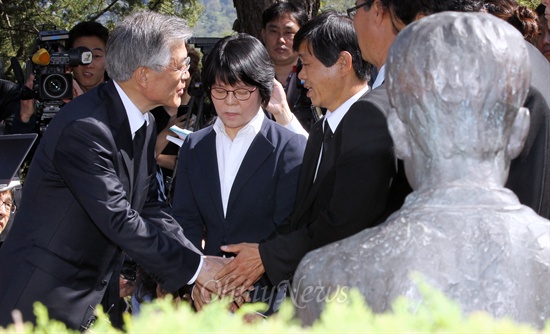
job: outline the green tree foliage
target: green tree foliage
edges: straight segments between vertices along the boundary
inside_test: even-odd
[[[338,12],[342,13],[346,13],[346,9],[351,7],[355,4],[353,1],[341,0],[321,0],[320,4],[320,8],[321,10],[332,9],[337,11]]]
[[[535,9],[541,2],[540,0],[518,0],[518,2],[521,6],[522,5],[532,8],[530,9]]]
[[[225,302],[215,302],[205,307],[203,311],[196,313],[186,304],[175,307],[171,301],[167,299],[154,301],[151,305],[143,305],[139,316],[132,317],[128,315],[125,319],[125,333],[134,333],[487,333],[550,333],[550,321],[547,321],[544,330],[538,331],[530,326],[514,322],[508,318],[496,319],[486,313],[480,312],[465,316],[458,305],[448,299],[441,293],[424,284],[419,284],[419,289],[423,297],[422,303],[414,303],[404,298],[398,299],[393,306],[393,311],[382,314],[374,314],[366,304],[360,293],[354,290],[348,292],[345,299],[334,299],[328,304],[320,319],[311,326],[304,328],[294,316],[294,308],[291,297],[285,301],[278,313],[263,321],[245,324],[244,315],[258,309],[256,305],[245,305],[234,315],[229,313]],[[16,326],[11,325],[4,329],[0,328],[0,333],[80,333],[75,331],[68,330],[59,322],[49,320],[45,306],[37,305],[35,311],[38,320],[36,326],[20,323]],[[95,333],[124,333],[113,328],[99,306],[98,311],[98,320],[91,329]]]
[[[110,29],[126,15],[136,10],[147,9],[168,14],[173,14],[186,19],[191,27],[197,22],[204,8],[198,0],[153,0],[149,1],[137,0],[87,0],[83,1],[67,0],[0,0],[0,59],[4,66],[4,77],[13,80],[13,75],[9,61],[10,57],[16,57],[22,63],[29,57],[35,39],[39,32],[45,30],[63,29],[68,30],[77,23],[83,21],[99,21]]]
[[[193,27],[195,37],[222,37],[233,33],[232,27],[237,15],[232,0],[207,0],[209,1],[202,0],[202,3],[205,8],[203,15],[198,23]]]

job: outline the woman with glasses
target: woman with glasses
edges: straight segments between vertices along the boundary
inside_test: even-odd
[[[305,136],[294,133],[267,118],[264,112],[272,93],[274,81],[274,70],[267,51],[260,41],[246,33],[222,38],[207,55],[202,71],[202,82],[218,116],[214,124],[189,135],[181,148],[177,166],[173,203],[173,216],[182,226],[187,237],[206,254],[232,256],[236,254],[224,254],[220,249],[221,245],[244,242],[256,243],[269,237],[291,212],[294,205],[298,176],[306,141]],[[257,290],[251,293],[252,301],[271,297],[271,290]],[[195,305],[200,309],[202,302],[201,298],[195,298]],[[261,278],[256,287],[268,286]],[[194,288],[194,296],[202,289]]]

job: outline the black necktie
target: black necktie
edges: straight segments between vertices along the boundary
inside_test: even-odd
[[[327,151],[330,146],[330,142],[332,141],[333,133],[327,120],[324,121],[323,134],[324,136],[323,141],[322,152],[321,161],[322,161],[327,157],[328,157]]]
[[[323,124],[323,141],[321,150],[320,154],[320,158],[318,161],[317,167],[314,178],[314,183],[317,178],[317,176],[321,169],[323,169],[323,166],[327,167],[326,166],[327,161],[330,161],[329,154],[329,149],[333,135],[333,133],[326,119]]]
[[[133,141],[134,164],[136,172],[139,168],[139,166],[144,146],[146,136],[146,132],[147,126],[145,121],[144,123],[136,132]]]

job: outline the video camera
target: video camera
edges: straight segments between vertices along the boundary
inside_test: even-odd
[[[27,71],[31,70],[35,77],[32,90],[25,87],[22,89],[21,99],[36,99],[37,121],[40,133],[43,132],[53,117],[59,110],[61,106],[65,104],[64,100],[71,99],[73,95],[73,77],[71,73],[67,73],[68,67],[74,67],[91,63],[93,59],[92,53],[88,48],[82,47],[66,50],[63,42],[68,39],[69,33],[65,30],[40,31],[33,47],[32,55],[27,62]]]

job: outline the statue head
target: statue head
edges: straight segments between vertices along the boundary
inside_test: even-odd
[[[478,163],[489,162],[502,171],[497,181],[503,185],[506,179],[510,160],[520,154],[529,126],[529,113],[522,106],[528,91],[530,79],[529,59],[522,35],[507,23],[491,15],[480,13],[445,12],[429,16],[413,23],[399,33],[390,50],[386,65],[386,80],[389,97],[392,108],[388,116],[388,123],[398,157],[404,160],[409,181],[415,189],[427,179],[432,178],[435,171],[445,173],[451,166],[469,169]],[[455,166],[459,161],[469,161],[465,166]]]

